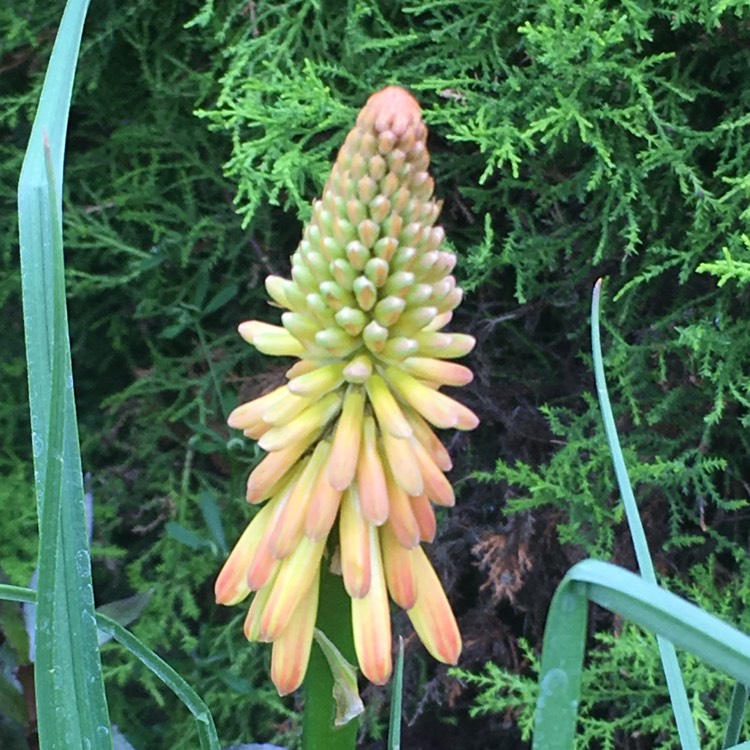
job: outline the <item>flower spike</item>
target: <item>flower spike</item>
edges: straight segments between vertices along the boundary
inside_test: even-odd
[[[265,282],[273,307],[281,309],[280,322],[246,321],[238,327],[243,339],[267,355],[297,358],[280,387],[233,410],[227,421],[268,452],[247,478],[247,500],[252,504],[266,502],[244,531],[216,581],[217,602],[235,605],[255,590],[244,625],[247,639],[273,642],[271,676],[281,695],[296,690],[305,675],[317,611],[320,569],[329,557],[338,560],[351,605],[353,635],[360,668],[369,680],[382,685],[393,670],[389,597],[407,611],[417,633],[434,658],[454,664],[461,649],[460,635],[445,594],[421,544],[432,540],[437,530],[433,505],[452,506],[456,498],[444,472],[451,470],[451,458],[432,428],[470,430],[479,423],[475,413],[439,389],[470,384],[472,371],[453,360],[468,353],[476,343],[470,335],[444,331],[463,295],[452,274],[457,260],[444,244],[445,232],[435,224],[441,208],[428,169],[427,133],[417,101],[406,91],[392,85],[370,96],[344,143],[291,261],[291,279],[270,275]]]

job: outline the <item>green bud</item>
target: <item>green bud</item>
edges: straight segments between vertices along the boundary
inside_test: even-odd
[[[372,220],[379,224],[383,222],[387,217],[391,207],[390,201],[384,195],[378,195],[370,203],[368,207],[370,216]]]
[[[350,307],[344,307],[335,314],[335,321],[346,333],[353,337],[358,336],[368,322],[368,316],[362,310]]]
[[[414,270],[413,266],[417,258],[417,251],[414,247],[406,246],[399,247],[394,256],[391,263],[392,268],[396,270]]]
[[[432,285],[421,283],[414,286],[406,297],[407,304],[411,307],[416,307],[422,305],[428,301],[432,295]]]
[[[334,322],[334,316],[330,307],[324,298],[318,293],[309,293],[306,297],[307,310],[311,313],[322,326],[327,327],[331,326]]]
[[[356,238],[356,232],[353,225],[346,219],[337,216],[333,225],[333,235],[339,246],[343,247],[350,241]]]
[[[318,252],[312,251],[303,255],[303,261],[305,265],[312,273],[318,283],[331,279],[331,272],[328,264],[322,254]]]
[[[374,319],[383,326],[387,328],[396,323],[406,306],[405,300],[399,297],[392,296],[388,296],[378,302],[373,311]]]
[[[360,240],[365,247],[369,249],[373,247],[378,238],[379,232],[379,228],[377,224],[370,219],[366,219],[357,226],[357,231]]]
[[[397,140],[395,134],[388,130],[381,132],[378,136],[378,150],[381,155],[388,155],[393,150]]]
[[[427,171],[429,164],[429,155],[424,140],[416,141],[410,153],[412,167],[414,171]]]
[[[401,361],[417,353],[419,349],[417,341],[411,338],[401,337],[396,337],[388,340],[383,348],[382,355],[384,358]]]
[[[281,316],[282,324],[293,336],[299,340],[307,343],[311,343],[315,342],[315,335],[319,332],[320,328],[316,321],[302,314],[291,312],[286,312]]]
[[[291,274],[293,279],[303,292],[308,293],[313,291],[318,288],[318,283],[310,269],[303,265],[292,265]]]
[[[386,342],[388,338],[388,329],[382,326],[375,321],[371,321],[364,329],[362,333],[362,337],[368,349],[377,354],[383,351]]]
[[[367,170],[367,161],[361,153],[357,153],[352,157],[349,169],[350,175],[352,179],[357,180],[364,176]]]
[[[315,337],[316,344],[334,356],[341,357],[346,356],[352,352],[357,346],[357,340],[352,337],[340,328],[334,327],[318,332]]]
[[[319,249],[322,237],[320,227],[312,222],[308,224],[304,235],[313,249]]]
[[[397,323],[396,330],[411,335],[419,331],[433,321],[438,312],[437,308],[433,306],[421,306],[406,311],[402,314]]]
[[[383,258],[371,258],[365,266],[364,271],[365,276],[378,288],[382,287],[387,282],[389,271],[389,264]]]
[[[430,274],[439,258],[439,254],[438,251],[430,251],[422,254],[414,265],[412,269],[416,277],[427,282],[434,280],[427,277]]]
[[[330,307],[335,311],[337,311],[344,307],[354,305],[354,299],[351,294],[337,283],[333,281],[327,281],[320,284],[320,292]]]
[[[326,261],[331,262],[340,257],[341,257],[342,253],[341,245],[331,236],[327,236],[322,239],[320,249]]]
[[[362,354],[353,359],[344,369],[343,373],[346,380],[352,383],[365,383],[372,376],[373,367],[371,358],[366,354]]]
[[[296,312],[304,313],[307,309],[306,300],[306,294],[294,280],[285,280],[284,287],[284,294],[289,304],[289,308]]]
[[[448,276],[436,282],[432,286],[432,290],[431,301],[434,303],[441,301],[455,288],[456,284],[455,278],[452,276]]]
[[[347,203],[347,216],[352,225],[357,225],[362,221],[367,218],[367,209],[361,201],[350,199]]]
[[[410,193],[408,189],[402,186],[395,193],[391,199],[392,210],[396,213],[403,215],[410,201]]]
[[[397,271],[389,276],[389,278],[384,287],[384,290],[387,295],[396,295],[406,297],[415,281],[415,275],[408,271]]]
[[[289,308],[290,306],[284,290],[286,279],[276,275],[269,275],[265,280],[265,285],[267,292],[276,304],[282,307]]]
[[[438,249],[445,239],[445,233],[442,227],[438,226],[436,227],[432,227],[426,240],[426,245],[429,250],[433,250]]]
[[[386,236],[378,240],[373,247],[373,251],[376,256],[390,263],[394,253],[398,246],[398,242],[394,237]]]
[[[357,193],[360,199],[364,203],[368,203],[373,200],[378,190],[378,186],[376,181],[368,175],[364,175],[357,183]]]
[[[387,160],[389,170],[399,176],[403,171],[406,161],[406,155],[401,149],[395,149],[388,155]]]
[[[451,273],[455,267],[456,263],[456,257],[454,253],[449,251],[440,251],[438,254],[438,258],[433,268],[431,273],[436,276],[436,280]]]
[[[386,173],[387,166],[384,158],[378,154],[376,154],[370,158],[368,165],[368,174],[376,181],[380,181]]]
[[[392,172],[389,172],[381,182],[380,187],[380,194],[388,198],[399,188],[399,177]]]
[[[347,260],[340,258],[330,263],[330,270],[334,278],[340,286],[347,290],[351,290],[353,286],[354,282],[357,277],[357,272]]]
[[[475,344],[475,340],[471,335],[457,333],[447,334],[440,332],[422,332],[416,336],[419,347],[420,356],[449,359],[463,357],[471,351]]]
[[[355,281],[353,285],[353,292],[356,299],[357,303],[362,310],[367,311],[371,310],[377,300],[377,290],[375,286],[369,279],[364,276],[360,276]]]
[[[400,239],[401,242],[407,244],[412,244],[416,245],[421,242],[423,230],[424,228],[421,222],[411,222],[402,229]]]
[[[454,310],[461,302],[463,298],[463,291],[460,287],[456,287],[440,300],[436,302],[436,308],[440,314],[442,313]]]
[[[397,214],[392,213],[385,221],[382,226],[384,235],[394,238],[398,238],[401,233],[403,225],[403,219]]]
[[[354,240],[347,244],[345,252],[346,252],[346,256],[353,267],[360,271],[363,269],[370,258],[370,252],[362,243],[357,240]]]
[[[360,146],[360,153],[367,158],[375,154],[377,149],[377,138],[370,130],[362,136],[362,140]]]

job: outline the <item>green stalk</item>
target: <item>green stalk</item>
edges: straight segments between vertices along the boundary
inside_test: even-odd
[[[331,665],[321,646],[321,639],[317,636],[312,651],[304,685],[305,700],[303,718],[303,750],[354,750],[360,721],[352,720],[343,726],[336,727],[334,723],[337,715],[337,701],[334,695],[335,680]],[[328,567],[325,563],[321,572],[317,627],[348,662],[356,663],[351,620],[351,602],[344,588],[342,578],[329,572]]]

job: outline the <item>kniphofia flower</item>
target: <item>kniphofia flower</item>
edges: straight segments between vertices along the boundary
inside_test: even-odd
[[[247,478],[247,501],[264,503],[239,540],[216,581],[217,602],[234,605],[255,592],[244,624],[247,639],[272,642],[272,677],[281,695],[299,687],[307,667],[316,616],[320,567],[336,561],[351,601],[353,635],[360,669],[369,680],[382,685],[392,674],[390,600],[406,610],[417,633],[431,655],[443,662],[456,663],[461,649],[460,633],[443,588],[420,543],[433,540],[436,525],[433,505],[453,506],[455,496],[446,475],[452,460],[432,428],[470,430],[479,422],[473,412],[439,390],[441,386],[460,386],[472,381],[471,370],[453,361],[471,351],[473,337],[444,331],[463,295],[452,274],[456,255],[443,247],[444,231],[436,223],[441,205],[433,196],[425,129],[418,102],[402,88],[388,87],[370,97],[347,137],[292,260],[291,279],[269,276],[265,286],[275,305],[283,309],[280,326],[253,320],[239,325],[240,335],[264,354],[298,358],[286,374],[286,384],[233,410],[228,424],[256,441],[268,453]],[[339,533],[327,544],[336,524]]]

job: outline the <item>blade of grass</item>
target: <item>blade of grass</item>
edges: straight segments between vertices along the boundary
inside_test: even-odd
[[[639,568],[644,579],[649,582],[656,583],[656,577],[651,556],[625,463],[608,394],[602,356],[599,322],[600,315],[601,279],[594,286],[591,313],[591,332],[596,386],[606,434]],[[675,648],[669,641],[657,635],[657,642],[680,739],[683,750],[699,750],[699,742]]]
[[[66,6],[52,53],[19,182],[18,201],[25,334],[36,489],[40,531],[39,596],[36,626],[36,661],[35,682],[40,743],[44,748],[67,747],[112,748],[112,742],[97,641],[90,563],[83,502],[83,483],[75,411],[65,297],[61,198],[65,138],[72,85],[88,0],[70,0]]]
[[[543,649],[540,682],[541,687],[537,705],[533,750],[545,750],[573,748],[586,632],[586,614],[590,600],[666,638],[739,681],[746,681],[750,672],[750,637],[684,599],[637,575],[612,564],[593,560],[586,560],[572,567],[556,591],[548,616]]]
[[[397,659],[391,693],[391,701],[389,723],[388,750],[400,750],[401,744],[401,728],[403,685],[404,651],[404,644],[403,637],[399,635],[399,643]]]
[[[96,612],[96,622],[98,629],[121,644],[162,681],[183,703],[194,717],[197,723],[202,750],[220,750],[220,745],[211,713],[205,703],[183,678],[174,669],[119,623],[103,613]],[[25,603],[36,603],[38,594],[31,589],[4,584],[0,584],[0,599],[4,600]]]

